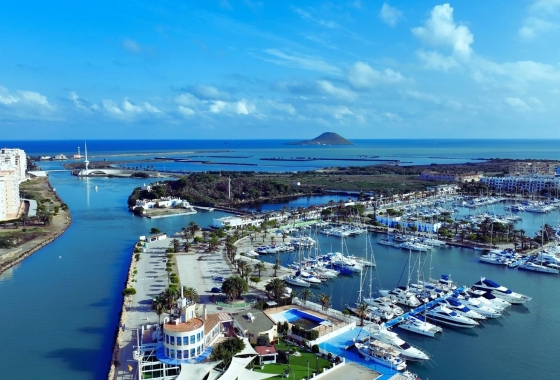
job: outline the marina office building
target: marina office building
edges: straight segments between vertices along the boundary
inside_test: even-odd
[[[21,205],[19,190],[20,183],[26,179],[26,170],[27,164],[26,155],[24,151],[20,149],[12,149],[4,148],[0,150],[0,221],[14,219],[18,217],[19,212]]]

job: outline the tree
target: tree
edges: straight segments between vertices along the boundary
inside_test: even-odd
[[[154,235],[157,234],[161,233],[161,232],[158,228],[152,227],[150,231],[150,234]]]
[[[259,278],[261,278],[261,271],[267,272],[266,271],[266,265],[261,261],[260,261],[254,265],[254,269],[259,272],[258,273]]]
[[[136,289],[132,287],[128,288],[127,288],[122,291],[123,296],[127,297],[128,296],[135,295],[136,293]]]
[[[180,243],[178,239],[172,239],[171,243],[171,247],[173,248],[174,253],[178,253],[180,248]]]
[[[273,278],[269,283],[265,285],[265,290],[277,301],[279,301],[281,296],[285,293],[286,293],[286,286],[285,282],[281,279],[277,278]]]
[[[275,261],[275,263],[273,267],[274,271],[274,277],[277,277],[277,270],[281,268],[280,263],[280,261],[278,257]]]
[[[189,252],[189,251],[191,244],[187,239],[183,244],[183,249],[185,252]]]
[[[270,340],[268,335],[259,335],[256,340],[256,345],[259,346],[266,346],[270,345]]]
[[[171,314],[173,308],[176,303],[179,296],[179,292],[176,286],[170,286],[170,287],[163,291],[161,294],[164,299],[169,313]]]
[[[158,316],[158,324],[161,324],[161,316],[163,313],[165,309],[165,302],[166,304],[164,297],[161,295],[157,295],[152,301],[152,309]]]
[[[364,320],[367,315],[367,312],[368,304],[364,302],[360,302],[362,303],[358,304],[355,310],[357,315],[360,319],[360,325],[363,326],[364,324]]]
[[[238,276],[233,276],[226,279],[222,284],[222,289],[223,293],[227,295],[229,299],[233,300],[234,299],[241,299],[243,293],[248,291],[249,288],[247,282],[242,277]]]
[[[211,361],[222,361],[221,365],[225,368],[229,366],[234,355],[240,352],[245,348],[245,344],[243,340],[239,338],[231,338],[219,343],[218,343],[213,346],[211,357]]]
[[[190,234],[193,239],[195,235],[198,230],[200,230],[200,228],[196,222],[192,221],[188,224],[187,228],[190,233]]]
[[[184,286],[183,289],[183,296],[187,299],[187,303],[194,303],[198,302],[200,298],[198,293],[197,290],[192,287],[188,287]]]
[[[315,296],[309,288],[304,288],[299,292],[298,297],[298,299],[299,297],[304,305],[305,305],[308,299],[311,299]]]
[[[322,293],[318,296],[318,300],[320,301],[323,310],[328,310],[330,301],[331,301],[331,296],[328,295],[324,293]]]

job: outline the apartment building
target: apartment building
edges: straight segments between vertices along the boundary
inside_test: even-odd
[[[21,203],[19,191],[19,184],[26,179],[26,168],[27,164],[25,152],[20,149],[12,149],[4,148],[0,150],[0,221],[13,219],[17,218],[20,209]]]

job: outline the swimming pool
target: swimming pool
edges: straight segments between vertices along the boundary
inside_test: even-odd
[[[324,319],[295,308],[291,308],[280,313],[270,315],[277,323],[280,322],[282,323],[286,321],[292,324],[296,324],[300,326],[306,330],[310,330],[322,324],[321,323],[327,321]]]

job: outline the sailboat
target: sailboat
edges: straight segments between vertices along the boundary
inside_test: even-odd
[[[539,260],[534,259],[530,259],[526,261],[519,265],[518,269],[534,271],[543,273],[556,274],[560,274],[560,270],[556,268],[545,265],[545,263],[542,256],[544,247],[544,231],[545,233],[544,224],[544,218],[543,221],[543,226],[541,230],[541,249],[538,254]]]
[[[390,220],[387,214],[387,237],[378,241],[377,243],[383,245],[391,246],[395,246],[395,243],[389,239],[390,235],[389,228],[390,224]]]

